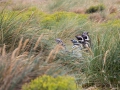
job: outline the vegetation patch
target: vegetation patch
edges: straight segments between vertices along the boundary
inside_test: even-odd
[[[85,22],[88,18],[88,16],[83,14],[81,15],[70,12],[55,12],[57,13],[49,14],[48,14],[41,19],[40,23],[42,28],[49,29],[53,29],[57,27],[60,27],[60,24],[62,27],[62,23],[66,22],[65,23],[65,24],[68,23],[68,24],[72,23],[71,20],[74,20],[74,22],[79,24],[79,22]]]
[[[120,28],[120,20],[110,20],[105,23],[100,24],[107,29],[109,28],[110,29],[119,30]]]
[[[25,84],[22,89],[23,90],[76,90],[76,84],[74,78],[69,76],[59,76],[55,78],[54,78],[50,76],[43,75],[42,77],[39,77],[34,80],[32,80],[29,84]]]
[[[86,13],[94,13],[99,11],[103,11],[105,8],[106,7],[102,4],[98,5],[89,7],[86,11]]]
[[[92,4],[91,7],[87,9],[86,13],[82,14],[77,14],[69,11],[70,9],[85,6],[90,2],[83,0],[81,0],[78,4],[78,0],[67,0],[63,2],[63,0],[50,0],[50,3],[55,5],[50,7],[48,12],[45,12],[45,7],[40,6],[41,10],[35,7],[23,7],[21,6],[12,10],[8,10],[3,8],[0,12],[0,72],[0,90],[16,90],[19,88],[25,90],[31,88],[36,90],[39,88],[50,90],[57,90],[55,89],[64,90],[76,90],[76,84],[85,87],[94,86],[101,87],[114,88],[119,90],[120,86],[120,27],[120,20],[117,20],[116,15],[118,15],[117,12],[110,15],[113,18],[104,18],[109,13],[105,12],[101,12],[104,10],[109,11],[105,4],[99,4],[97,0],[95,3],[99,5],[93,6]],[[70,41],[75,38],[75,36],[80,34],[84,31],[90,32],[89,33],[91,44],[90,53],[84,49],[80,50],[76,49],[75,53],[72,52],[73,48],[72,49],[73,43]],[[65,45],[59,45],[54,41],[58,38],[62,40]],[[46,2],[41,4],[49,6],[46,0]],[[65,75],[75,76],[75,78],[70,77]],[[27,82],[29,84],[22,85]],[[71,1],[71,4],[67,3]],[[85,3],[86,5],[80,5]],[[94,13],[94,14],[87,14],[89,13]],[[77,7],[72,7],[75,5]],[[51,2],[55,1],[56,3]],[[104,90],[104,88],[100,89]],[[94,12],[99,12],[95,13]]]

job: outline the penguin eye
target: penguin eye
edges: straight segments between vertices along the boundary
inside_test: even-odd
[[[84,40],[81,38],[79,38],[79,40]]]
[[[84,39],[87,39],[87,36],[85,36]]]

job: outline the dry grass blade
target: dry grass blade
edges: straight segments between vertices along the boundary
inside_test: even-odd
[[[51,52],[49,54],[47,59],[46,62],[52,62],[53,61],[60,50],[64,50],[64,47],[59,44],[58,45],[57,44],[53,50],[51,50]]]
[[[52,57],[53,57],[54,50],[50,50],[52,51],[50,52],[48,57],[47,58],[46,62],[49,62]]]
[[[53,59],[55,59],[57,54],[58,54],[60,50],[64,50],[64,47],[60,45],[58,45],[54,53]]]
[[[43,35],[42,33],[35,44],[34,48],[32,49],[36,50],[37,46],[38,48],[39,43],[41,40],[43,36]]]
[[[2,51],[2,56],[4,57],[6,54],[6,45],[4,43]]]
[[[97,36],[98,46],[100,45],[100,40],[99,36]]]
[[[16,56],[18,56],[20,52],[20,50],[22,46],[23,37],[22,37],[19,42],[19,44],[17,48],[18,48],[17,53],[16,51]]]
[[[0,47],[0,54],[2,54],[2,47]]]
[[[12,59],[11,59],[10,63],[8,63],[6,64],[6,68],[4,69],[3,76],[3,82],[4,82],[2,86],[1,85],[0,90],[12,90],[8,88],[11,87],[12,83],[13,85],[13,80],[17,78],[15,77],[20,78],[18,76],[22,75],[22,74],[25,69],[26,65],[24,64],[22,64],[28,62],[29,59],[25,59],[28,57],[26,57],[27,55],[28,54],[24,53],[23,54],[16,57],[16,55],[15,55],[19,48],[16,48],[13,52],[11,58],[14,58]],[[6,54],[6,58],[7,57],[9,58],[9,54],[8,56]],[[19,61],[19,65],[18,63]]]
[[[2,89],[7,90],[10,85],[9,81],[10,82],[12,78],[12,75],[9,75],[4,81],[4,84],[3,84],[1,88],[0,86],[0,90],[4,90]]]
[[[29,39],[26,39],[23,44],[22,49],[23,51],[29,41]]]
[[[85,50],[89,51],[90,55],[92,55],[93,57],[94,54],[91,49],[88,45],[85,46],[86,48],[82,50],[87,51]]]
[[[11,58],[11,60],[14,60],[16,56],[17,51],[18,53],[18,48],[16,48],[13,52]]]
[[[103,66],[104,67],[106,63],[106,59],[109,52],[109,50],[107,50],[104,55],[103,61],[104,59]]]
[[[92,48],[87,47],[87,49],[92,56],[94,55],[91,49]]]
[[[23,37],[22,37],[19,42],[19,44],[17,48],[13,51],[11,56],[11,60],[14,60],[19,54],[22,47],[22,49],[25,48],[26,44],[28,43],[29,39],[26,39],[23,45],[23,47],[22,46]]]

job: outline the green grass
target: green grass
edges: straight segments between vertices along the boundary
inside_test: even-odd
[[[89,77],[90,82],[100,85],[100,84],[105,85],[109,85],[114,87],[114,84],[116,88],[119,83],[120,78],[119,77],[119,67],[120,69],[119,64],[120,64],[119,61],[119,33],[120,33],[119,30],[105,30],[104,33],[100,34],[99,32],[99,36],[97,33],[97,36],[93,37],[95,38],[95,41],[92,43],[94,43],[94,47],[92,51],[93,51],[94,54],[95,55],[89,58],[88,59],[88,63],[87,72],[86,70],[87,77]]]

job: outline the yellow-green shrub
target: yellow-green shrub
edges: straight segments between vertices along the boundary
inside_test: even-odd
[[[12,11],[9,13],[7,12],[5,16],[4,15],[4,19],[6,17],[12,16],[12,14],[17,15],[13,17],[15,17],[15,19],[21,19],[19,20],[23,22],[24,21],[30,20],[34,20],[36,17],[39,22],[41,27],[41,28],[46,29],[52,29],[58,27],[62,26],[60,25],[64,23],[65,26],[69,25],[71,22],[72,21],[73,21],[78,24],[82,24],[80,22],[84,23],[87,19],[88,17],[87,15],[83,14],[78,14],[71,12],[59,11],[61,12],[56,12],[52,14],[48,14],[44,12],[43,12],[37,8],[35,7],[29,7],[28,9],[20,11]]]
[[[75,23],[78,23],[82,21],[83,23],[86,19],[87,20],[88,15],[87,17],[87,15],[77,14],[70,12],[55,12],[57,13],[49,14],[48,14],[42,18],[41,17],[41,22],[40,23],[42,27],[43,28],[50,29],[54,27],[59,27],[62,23],[66,23],[65,22],[69,24],[70,22],[71,24],[71,20],[74,20]]]
[[[23,85],[22,90],[76,90],[76,86],[74,78],[69,76],[59,76],[55,78],[54,78],[50,76],[44,75],[41,77],[39,77],[34,80],[33,80],[28,84]]]
[[[120,29],[120,20],[110,20],[107,22],[102,24],[102,26],[106,28],[106,29],[110,28],[108,29]]]
[[[36,18],[40,18],[46,15],[45,13],[35,7],[29,7],[28,9],[21,13],[22,14],[18,17],[22,17],[20,18],[25,21],[26,20],[30,18],[30,17],[34,18],[32,17]]]

